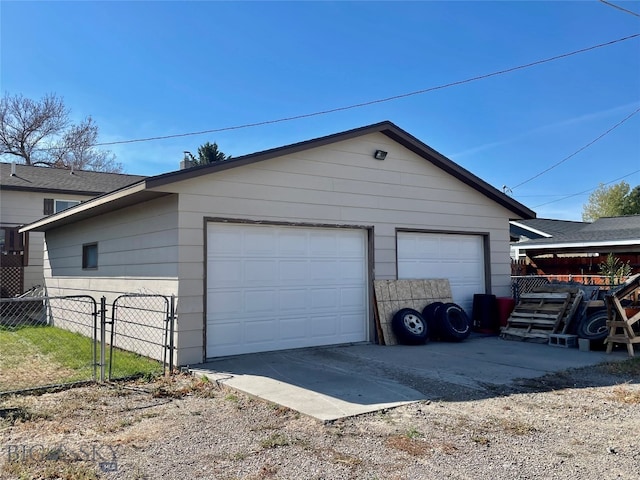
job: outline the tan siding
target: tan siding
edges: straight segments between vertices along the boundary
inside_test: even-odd
[[[72,200],[83,201],[92,197],[81,195],[75,195],[20,191],[2,190],[0,194],[0,222],[4,225],[24,225],[43,218],[44,198],[51,198],[59,200]],[[43,270],[43,256],[44,234],[37,232],[30,232],[29,237],[28,265],[24,270],[24,290],[29,289],[36,285],[44,285]]]
[[[74,278],[98,278],[107,276],[177,277],[178,246],[177,213],[177,197],[168,197],[140,204],[125,210],[118,210],[102,216],[76,223],[64,229],[56,229],[47,233],[47,245],[51,274],[56,277],[64,276]],[[98,242],[98,268],[94,270],[82,270],[82,244]]]

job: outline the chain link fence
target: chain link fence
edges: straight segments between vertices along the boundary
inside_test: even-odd
[[[35,388],[61,384],[91,381],[96,379],[97,359],[97,351],[95,341],[97,329],[97,306],[95,300],[89,296],[48,297],[42,295],[0,299],[0,392]],[[39,294],[43,292],[33,291],[29,295]]]
[[[610,278],[605,276],[585,275],[528,275],[526,276],[511,276],[511,283],[512,295],[517,301],[521,294],[533,292],[538,287],[550,284],[564,283],[565,284],[578,284],[591,287],[595,291],[599,290],[604,292],[619,284],[610,285]]]
[[[19,297],[0,299],[0,393],[46,388],[80,382],[100,381],[141,376],[154,376],[167,372],[167,367],[173,365],[175,308],[175,298],[158,295],[132,294],[120,296],[108,306],[104,296],[97,300],[89,295],[47,297],[42,289],[37,289]]]

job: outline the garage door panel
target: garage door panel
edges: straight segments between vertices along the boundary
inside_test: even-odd
[[[354,281],[357,282],[365,282],[366,272],[363,270],[361,262],[354,260],[345,260],[340,263],[340,267],[339,272],[340,276],[340,280],[344,281],[348,281],[350,283]]]
[[[282,289],[278,291],[279,299],[279,310],[282,312],[287,312],[296,311],[305,312],[309,304],[309,292],[305,289]]]
[[[243,311],[249,314],[257,312],[261,312],[267,310],[273,310],[278,303],[278,294],[276,290],[258,290],[252,289],[244,291],[243,302],[244,306]]]
[[[207,357],[300,347],[362,341],[367,340],[367,290],[366,231],[357,230],[240,224],[211,224],[207,226],[208,269],[207,274]],[[222,245],[222,241],[232,241],[237,244],[232,249]],[[227,235],[218,233],[228,231],[232,233]],[[237,299],[242,291],[242,300]]]
[[[340,306],[344,308],[349,307],[359,309],[365,308],[365,292],[363,288],[355,288],[345,287],[340,290]]]
[[[338,323],[340,318],[338,314],[331,315],[317,315],[311,316],[311,335],[314,337],[335,337],[339,332]]]
[[[239,311],[243,310],[244,306],[244,294],[242,290],[227,290],[229,289],[221,291],[214,291],[209,293],[207,305],[208,315],[220,315],[237,313]]]
[[[310,260],[310,271],[309,278],[314,282],[332,282],[339,279],[340,270],[338,262],[334,260]]]
[[[299,257],[303,258],[307,256],[308,250],[306,240],[308,235],[304,232],[297,232],[293,230],[281,231],[279,235],[278,244],[278,254],[283,257]]]
[[[277,236],[275,232],[264,231],[252,233],[251,235],[242,235],[243,245],[242,253],[245,255],[254,256],[261,256],[271,258],[276,247]],[[242,227],[239,228],[243,234]]]
[[[293,261],[289,260],[281,260],[279,263],[279,278],[280,282],[285,283],[298,282],[306,280],[309,274],[309,266],[307,261],[303,260],[297,260]]]
[[[278,265],[275,260],[263,259],[239,259],[238,262],[242,262],[243,266],[243,283],[246,285],[256,284],[257,285],[265,285],[266,282],[272,282],[278,279]]]
[[[238,231],[227,230],[223,231],[210,232],[212,233],[208,236],[208,253],[214,250],[219,254],[228,255],[236,255],[242,253],[242,234]]]
[[[338,290],[335,288],[325,288],[321,289],[311,289],[311,309],[321,309],[328,308],[334,310],[339,306],[338,297]]]
[[[255,320],[253,321],[244,323],[244,341],[248,344],[258,344],[272,341],[278,336],[278,322],[274,320]]]
[[[345,314],[341,316],[340,323],[341,332],[344,334],[350,334],[356,337],[362,335],[363,331],[362,323],[360,318],[358,314],[348,315],[350,314]]]
[[[210,330],[208,330],[207,335],[214,340],[216,344],[221,346],[236,345],[242,341],[243,330],[239,328],[235,320],[231,319],[226,322],[221,321],[211,326]]]
[[[306,318],[298,317],[292,318],[284,318],[280,320],[280,335],[283,340],[306,339],[308,336],[308,328]]]
[[[338,251],[337,248],[338,243],[335,234],[331,232],[323,233],[309,236],[309,253],[311,256],[322,257],[335,257]]]
[[[242,264],[232,260],[221,260],[215,263],[215,268],[209,269],[208,274],[208,280],[210,286],[214,287],[221,286],[219,287],[242,285],[243,273]]]

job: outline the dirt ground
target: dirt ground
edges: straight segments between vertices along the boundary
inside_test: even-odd
[[[150,383],[132,382],[107,386],[89,386],[52,393],[0,398],[0,478],[7,479],[161,479],[416,479],[639,479],[640,471],[640,362],[636,361],[565,372],[494,389],[496,394],[481,400],[466,400],[458,388],[454,398],[419,403],[325,424],[285,408],[245,396],[209,381],[180,375]]]

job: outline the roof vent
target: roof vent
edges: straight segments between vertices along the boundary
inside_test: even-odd
[[[16,163],[14,162],[12,162],[11,167],[11,175],[9,176],[16,176]]]

